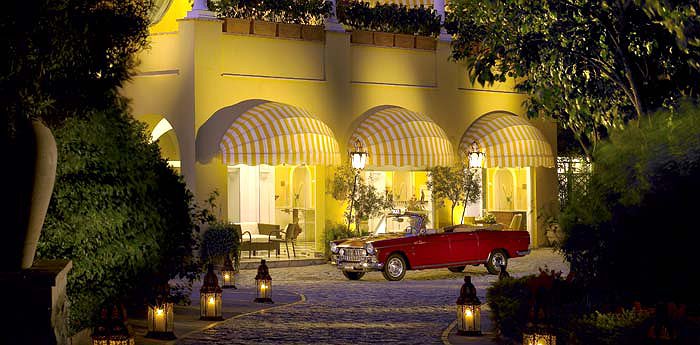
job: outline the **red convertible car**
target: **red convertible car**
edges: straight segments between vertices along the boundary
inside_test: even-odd
[[[507,259],[529,254],[530,237],[528,231],[494,230],[460,225],[446,228],[438,231],[425,229],[425,215],[411,212],[389,214],[375,232],[369,236],[332,241],[330,245],[332,254],[331,261],[349,280],[358,280],[367,272],[380,270],[388,281],[397,281],[403,278],[407,270],[415,270],[437,268],[446,268],[454,272],[460,272],[468,265],[484,264],[490,274],[498,274],[501,265],[507,265]]]

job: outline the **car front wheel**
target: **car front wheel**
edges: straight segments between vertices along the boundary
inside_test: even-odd
[[[358,280],[362,278],[365,274],[365,272],[356,272],[342,271],[343,274],[347,279],[352,280]]]
[[[390,255],[387,260],[383,271],[383,275],[386,280],[393,281],[397,281],[402,280],[405,275],[407,269],[407,265],[406,261],[402,255],[396,253]]]
[[[500,265],[507,266],[507,255],[502,249],[497,249],[492,251],[485,265],[487,270],[491,274],[498,274],[500,271]]]

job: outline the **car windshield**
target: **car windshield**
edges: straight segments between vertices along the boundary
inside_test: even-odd
[[[375,231],[375,235],[396,233],[413,235],[417,234],[419,230],[418,228],[422,225],[420,217],[414,215],[410,216],[406,215],[397,216],[393,215],[383,216]]]

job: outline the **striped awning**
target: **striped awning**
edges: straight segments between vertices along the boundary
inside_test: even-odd
[[[223,164],[228,165],[244,164],[251,165],[305,164],[314,165],[322,165],[339,164],[339,147],[331,130],[328,126],[305,110],[294,106],[273,102],[266,102],[253,107],[243,113],[233,121],[219,143]]]
[[[444,166],[453,164],[454,160],[453,148],[443,129],[426,116],[400,107],[390,107],[382,108],[371,114],[360,123],[351,136],[348,147],[354,147],[354,143],[359,140],[363,147],[369,154],[367,165],[373,168],[395,167],[400,168],[423,169],[440,165]]]
[[[481,148],[485,150],[485,167],[536,167],[540,166],[549,167],[554,167],[554,156],[550,145],[542,133],[525,119],[521,117],[506,113],[492,113],[484,116],[475,121],[464,134],[460,143],[460,155],[468,152],[473,141],[477,141]]]
[[[365,2],[368,2],[373,5],[377,3],[384,4],[393,4],[404,5],[411,8],[415,7],[419,7],[422,5],[425,7],[434,7],[434,0],[365,0]]]

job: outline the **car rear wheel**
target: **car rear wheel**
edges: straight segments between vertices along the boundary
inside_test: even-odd
[[[387,260],[383,271],[383,275],[386,280],[393,281],[397,281],[402,280],[405,275],[407,269],[407,265],[406,261],[403,256],[397,253],[394,253],[389,256]]]
[[[365,272],[356,272],[342,271],[343,274],[347,279],[352,280],[358,280],[362,278],[365,274]]]
[[[504,251],[500,249],[496,249],[491,252],[485,265],[486,268],[489,273],[494,275],[500,273],[500,265],[504,265],[507,266],[507,255]]]
[[[451,272],[455,273],[459,273],[463,272],[466,266],[456,266],[452,267],[448,267],[448,270]]]

